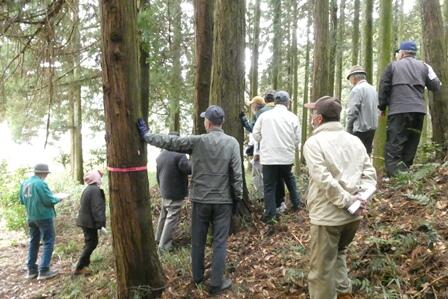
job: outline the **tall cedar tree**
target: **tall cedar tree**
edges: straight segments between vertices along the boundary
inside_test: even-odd
[[[336,50],[336,72],[335,91],[334,93],[337,98],[341,99],[342,91],[343,63],[344,47],[343,42],[344,44],[345,26],[345,0],[341,0],[340,5],[340,11],[338,25],[337,47]]]
[[[250,79],[250,97],[252,98],[258,95],[258,60],[259,56],[260,36],[260,21],[261,11],[260,6],[261,0],[256,0],[254,7],[254,25],[253,32],[251,56]]]
[[[336,58],[337,39],[338,25],[338,0],[331,0],[330,3],[330,44],[328,64],[329,64],[329,73],[328,82],[329,91],[328,95],[334,95],[335,76]]]
[[[328,0],[316,0],[314,3],[314,47],[312,91],[311,102],[315,101],[322,96],[331,95],[332,88],[329,85],[329,65],[328,61],[329,53],[329,5]]]
[[[380,28],[379,32],[380,42],[378,70],[378,78],[381,78],[384,71],[387,66],[391,61],[393,51],[392,50],[392,36],[393,18],[392,14],[393,10],[392,0],[380,0]],[[384,168],[384,149],[386,141],[386,134],[387,116],[383,115],[379,117],[379,122],[374,139],[373,164],[378,172],[382,172]]]
[[[274,6],[273,19],[273,28],[274,32],[273,41],[272,48],[273,46],[272,63],[272,89],[277,90],[281,84],[280,80],[281,78],[280,73],[282,41],[281,15],[281,6],[282,0],[272,0]]]
[[[420,0],[422,12],[423,36],[425,61],[431,65],[441,81],[444,83],[448,82],[447,44],[445,37],[442,14],[440,4],[438,0]],[[448,100],[448,84],[442,84],[440,92],[433,93],[430,103],[431,116],[433,132],[433,141],[443,146],[444,152],[446,151],[448,144]]]
[[[181,0],[168,1],[168,9],[170,17],[170,21],[172,30],[171,34],[172,38],[170,38],[170,53],[172,61],[172,65],[170,73],[170,90],[169,113],[169,123],[170,131],[180,132],[180,100],[182,89],[183,81],[181,73],[182,71],[181,61],[182,31],[181,23],[182,19]]]
[[[71,43],[72,55],[72,69],[71,73],[72,77],[71,90],[71,96],[69,113],[71,125],[70,134],[71,132],[71,164],[72,176],[74,180],[81,184],[84,183],[83,179],[84,175],[83,170],[82,139],[82,120],[81,97],[81,80],[80,82],[81,70],[80,60],[81,52],[80,29],[81,26],[79,16],[79,0],[74,0],[72,3],[72,9],[73,31]]]
[[[367,81],[372,84],[373,80],[373,14],[374,0],[365,0],[364,3],[364,36],[363,40],[364,46],[363,52],[364,56],[364,66],[366,73]]]
[[[360,0],[355,0],[354,3],[354,17],[353,22],[352,43],[352,53],[351,64],[354,65],[358,65],[359,63],[359,38],[360,30],[359,26],[360,20]]]
[[[123,168],[147,165],[147,158],[144,154],[144,144],[140,138],[134,122],[142,115],[141,106],[138,42],[136,23],[136,0],[130,1],[111,0],[101,2],[102,58],[102,70],[107,152],[107,160],[110,167]],[[109,172],[110,209],[113,243],[117,276],[117,298],[154,298],[159,297],[164,287],[164,280],[163,271],[157,255],[153,232],[149,195],[149,186],[146,170],[136,172]]]
[[[220,106],[224,109],[225,117],[224,129],[225,133],[234,137],[239,141],[241,157],[243,161],[242,148],[244,137],[244,132],[239,120],[239,114],[244,104],[244,59],[245,37],[245,0],[235,0],[231,1],[223,0],[217,0],[215,3],[214,24],[213,59],[212,74],[210,96],[210,104],[215,104]],[[241,204],[239,214],[242,215],[249,215],[248,205]],[[244,203],[246,203],[248,195],[245,179],[244,182]]]
[[[311,45],[310,36],[310,31],[312,24],[312,14],[310,9],[307,16],[307,29],[306,34],[307,40],[305,57],[304,76],[304,92],[303,104],[308,103],[309,97],[309,84],[310,52]],[[303,147],[305,142],[307,138],[308,129],[308,109],[303,107],[302,114],[301,148],[300,150],[301,154],[300,155],[301,163],[304,164],[305,162],[303,151]],[[312,5],[312,1],[308,1],[308,5]]]
[[[213,45],[213,17],[215,0],[194,0],[195,25],[196,61],[195,84],[194,113],[194,134],[202,134],[206,133],[202,118],[200,118],[200,113],[206,110],[209,105],[210,88],[211,80],[212,59]]]

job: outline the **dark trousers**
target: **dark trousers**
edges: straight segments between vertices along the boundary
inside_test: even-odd
[[[277,187],[280,180],[284,181],[290,193],[290,197],[293,207],[298,207],[299,205],[300,197],[297,191],[297,188],[295,178],[291,171],[292,165],[263,165],[263,178],[264,190],[265,212],[264,218],[268,221],[273,219],[276,214],[276,197]]]
[[[276,208],[279,208],[281,205],[285,200],[285,186],[284,182],[282,178],[279,178],[277,183],[275,199],[276,204]]]
[[[358,137],[364,145],[369,156],[372,152],[372,146],[375,133],[376,130],[368,130],[370,131],[360,132],[353,132],[353,135]]]
[[[387,125],[387,139],[385,147],[385,161],[386,171],[389,176],[394,176],[399,171],[406,171],[412,165],[420,139],[421,132],[425,115],[421,113],[403,113],[401,114],[396,114],[388,116]]]
[[[93,251],[94,251],[98,244],[98,233],[97,229],[88,228],[82,227],[84,238],[85,245],[84,246],[83,251],[76,267],[76,270],[80,270],[84,268],[89,266],[90,262],[90,257]]]
[[[192,253],[191,251],[193,280],[198,283],[204,280],[204,255],[208,229],[211,224],[213,235],[213,252],[211,270],[211,279],[210,286],[219,288],[222,284],[225,267],[225,262],[227,246],[227,240],[230,228],[232,212],[232,204],[206,204],[193,202],[192,211]]]

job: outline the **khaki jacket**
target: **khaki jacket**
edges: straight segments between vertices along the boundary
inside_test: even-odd
[[[339,122],[329,122],[321,125],[313,131],[313,135],[307,140],[304,146],[304,155],[310,175],[310,179],[307,200],[311,224],[317,225],[334,226],[343,225],[352,222],[361,218],[350,214],[345,210],[354,202],[354,195],[359,192],[365,190],[370,186],[376,186],[376,172],[372,165],[369,157],[363,144],[358,138],[346,132]]]

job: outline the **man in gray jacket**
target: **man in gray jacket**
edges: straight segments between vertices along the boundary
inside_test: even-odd
[[[347,78],[353,86],[352,90],[350,91],[347,112],[347,132],[348,132],[358,137],[364,145],[369,155],[372,153],[372,144],[375,132],[378,125],[378,112],[377,108],[378,104],[378,95],[374,87],[366,81],[366,73],[363,67],[359,66],[353,66],[348,73]]]
[[[397,60],[388,65],[381,78],[379,92],[379,109],[384,113],[389,106],[387,125],[387,139],[385,147],[385,161],[386,171],[389,176],[394,176],[399,171],[407,171],[412,164],[418,147],[426,109],[424,98],[424,92],[425,86],[432,91],[438,91],[440,88],[440,81],[430,66],[415,58],[417,49],[415,41],[405,41],[400,43],[400,49]]]
[[[150,133],[144,119],[139,119],[137,124],[141,137],[149,144],[172,151],[187,153],[191,155],[192,176],[191,183],[191,199],[193,203],[192,214],[192,265],[193,279],[195,283],[201,283],[204,279],[204,255],[207,233],[209,226],[213,228],[213,254],[211,272],[211,280],[209,284],[209,294],[215,294],[231,287],[231,280],[224,278],[225,260],[227,243],[232,213],[237,207],[242,198],[243,190],[242,170],[239,143],[234,137],[225,134],[222,129],[224,121],[224,112],[221,107],[213,105],[200,115],[204,118],[204,125],[208,133],[200,135],[183,137],[155,134]]]

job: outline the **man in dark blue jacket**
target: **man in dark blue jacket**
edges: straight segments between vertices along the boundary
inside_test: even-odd
[[[157,180],[162,198],[161,209],[155,237],[158,243],[159,249],[168,250],[172,248],[172,237],[179,221],[183,200],[188,194],[188,175],[191,174],[191,167],[186,155],[184,154],[163,150],[156,159],[157,167]],[[179,135],[174,132],[169,135]]]
[[[424,99],[424,93],[425,87],[432,91],[438,91],[440,87],[440,81],[430,66],[415,58],[417,49],[415,41],[405,41],[400,43],[400,50],[396,60],[388,65],[381,78],[379,92],[379,104],[378,108],[384,113],[389,106],[387,125],[387,139],[385,147],[385,161],[386,171],[389,176],[393,176],[399,171],[406,171],[413,163],[419,142],[425,114],[426,114],[426,105]]]

